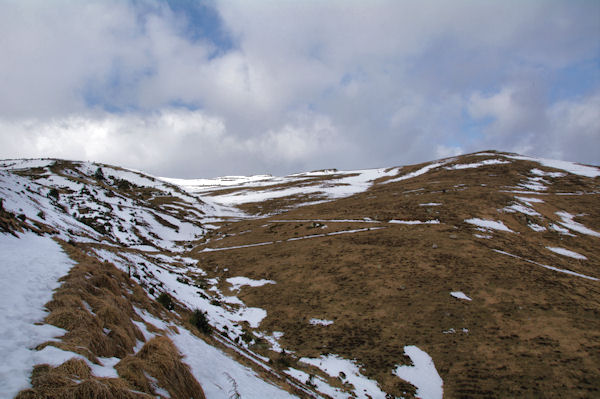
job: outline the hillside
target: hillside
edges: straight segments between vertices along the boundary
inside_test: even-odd
[[[600,168],[489,151],[410,166],[354,171],[321,170],[282,177],[262,176],[188,180],[159,178],[109,165],[49,159],[0,161],[0,252],[2,256],[4,302],[0,308],[0,350],[7,361],[0,369],[1,397],[128,397],[263,398],[292,397],[381,398],[596,396],[600,385]]]

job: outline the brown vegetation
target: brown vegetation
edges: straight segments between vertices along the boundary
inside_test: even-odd
[[[120,379],[99,378],[92,375],[89,367],[83,360],[74,358],[57,367],[37,365],[31,376],[32,388],[21,392],[18,398],[124,398],[155,397],[157,386],[168,391],[172,398],[205,398],[202,389],[182,360],[178,350],[166,336],[158,336],[147,342],[138,353],[133,353],[137,342],[146,340],[133,321],[142,321],[135,312],[133,305],[160,316],[160,307],[146,296],[143,290],[125,274],[108,262],[100,262],[86,254],[81,243],[76,246],[63,243],[64,250],[78,263],[62,280],[62,284],[46,307],[50,312],[45,321],[68,331],[61,339],[40,345],[38,349],[51,345],[83,356],[93,363],[100,364],[98,357],[116,357],[123,359],[116,366]]]

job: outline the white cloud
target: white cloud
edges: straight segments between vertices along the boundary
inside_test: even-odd
[[[595,163],[599,161],[597,146],[600,141],[600,91],[579,98],[559,101],[549,106],[540,101],[530,101],[533,95],[527,92],[527,88],[511,86],[503,88],[495,94],[486,96],[475,92],[468,102],[468,111],[474,119],[491,118],[490,123],[483,129],[484,135],[479,145],[488,148],[498,148],[515,152],[581,162]]]
[[[600,90],[592,95],[577,99],[560,101],[548,109],[547,114],[551,130],[546,148],[542,155],[548,154],[558,159],[586,162],[596,164],[600,162],[598,147],[600,143]]]
[[[109,114],[75,115],[59,118],[16,120],[0,120],[0,129],[8,133],[1,136],[1,157],[52,157],[72,159],[91,160],[120,164],[132,167],[138,166],[149,171],[155,170],[155,166],[166,163],[180,153],[184,158],[187,154],[186,144],[190,142],[201,142],[207,144],[193,149],[198,156],[205,156],[225,137],[225,127],[223,121],[199,112],[176,110],[167,110],[151,115],[113,115]]]
[[[134,113],[117,115],[106,113],[67,116],[60,118],[8,120],[0,119],[0,128],[5,134],[0,136],[0,158],[25,157],[47,157],[97,161],[140,169],[157,174],[192,177],[226,174],[255,173],[277,167],[288,172],[302,171],[312,164],[329,167],[349,150],[328,118],[310,113],[296,115],[293,122],[254,137],[241,138],[230,132],[222,119],[202,112],[177,109],[168,109],[149,115]],[[247,168],[250,161],[253,169]]]
[[[118,0],[73,2],[59,0],[51,4],[41,1],[0,3],[0,79],[3,83],[0,110],[3,126],[11,128],[0,133],[5,156],[17,156],[10,134],[22,131],[21,143],[31,139],[31,153],[75,157],[104,157],[113,149],[107,160],[157,172],[187,174],[184,162],[192,162],[198,173],[290,172],[297,168],[385,166],[427,160],[444,153],[484,148],[515,149],[522,152],[543,151],[554,155],[559,142],[571,149],[563,151],[575,160],[600,162],[588,149],[594,145],[596,122],[592,112],[595,96],[585,95],[578,100],[549,99],[553,75],[600,53],[598,3],[562,1],[551,2],[395,1],[279,1],[275,2],[219,1],[214,3],[234,41],[234,47],[218,52],[210,37],[192,38],[186,35],[186,20],[169,9],[168,4],[152,0],[124,2]],[[492,118],[482,140],[475,140],[462,132],[464,112],[475,119]],[[170,134],[165,115],[172,115],[203,134]],[[198,116],[212,127],[198,127],[193,119]],[[87,132],[89,143],[79,137],[74,131]],[[62,150],[60,144],[66,136],[72,142]],[[140,136],[143,149],[132,148]],[[177,105],[199,111],[176,110]],[[192,145],[201,156],[192,156]],[[207,132],[221,132],[218,139]]]
[[[460,155],[464,153],[463,149],[459,147],[453,146],[437,145],[435,154],[437,159],[453,157]]]
[[[309,115],[298,115],[294,123],[289,123],[277,130],[271,130],[263,137],[259,144],[263,153],[272,160],[276,162],[305,162],[309,159],[316,159],[331,151],[339,151],[343,149],[344,145],[338,132],[329,119],[321,116]]]

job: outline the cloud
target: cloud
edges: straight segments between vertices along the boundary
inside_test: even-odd
[[[326,167],[347,148],[340,140],[339,134],[328,118],[308,113],[294,116],[294,121],[258,136],[241,139],[229,132],[225,123],[221,118],[209,115],[204,112],[178,109],[166,109],[149,115],[142,115],[135,113],[117,115],[103,112],[94,114],[68,116],[59,118],[10,120],[0,119],[0,131],[6,132],[0,138],[0,157],[47,157],[96,161],[141,169],[151,173],[173,176],[197,177],[199,172],[203,176],[216,176],[222,174],[238,174],[242,167],[247,169],[250,160],[255,170],[249,169],[250,174],[277,167],[288,173],[302,171],[314,164]]]
[[[183,8],[155,0],[109,1],[6,2],[0,3],[0,80],[4,83],[0,102],[0,117],[6,130],[0,131],[5,157],[24,153],[9,144],[15,131],[33,141],[27,153],[37,157],[60,153],[70,157],[90,157],[166,174],[192,175],[260,172],[283,173],[325,167],[348,168],[385,166],[424,161],[445,154],[488,148],[509,149],[540,155],[564,154],[574,160],[599,162],[590,150],[597,139],[593,108],[600,85],[596,60],[600,58],[599,22],[600,3],[580,1],[474,2],[469,0],[414,2],[306,1],[250,2],[235,0],[202,3],[194,12],[194,2]],[[170,132],[166,116],[174,118],[195,133]],[[73,144],[61,148],[65,133]],[[141,149],[133,148],[136,139],[141,139]],[[86,134],[95,147],[80,138]]]
[[[515,152],[548,157],[596,164],[600,162],[600,157],[596,151],[597,143],[600,143],[600,91],[578,98],[565,100],[546,106],[529,87],[508,86],[493,94],[487,96],[477,92],[472,95],[469,101],[468,110],[471,116],[476,119],[490,119],[482,131],[484,135],[479,142],[482,147],[500,148]]]

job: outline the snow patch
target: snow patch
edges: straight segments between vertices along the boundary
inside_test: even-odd
[[[546,172],[536,168],[535,168],[530,171],[530,172],[538,176],[547,177],[558,178],[566,176],[566,174],[565,173],[557,172]]]
[[[402,220],[395,220],[393,219],[389,221],[389,223],[396,224],[412,225],[427,224],[440,224],[440,220],[430,220],[426,221],[412,220],[408,221]]]
[[[561,211],[556,213],[562,220],[561,224],[571,230],[576,231],[580,233],[597,237],[600,237],[600,233],[590,229],[579,223],[574,221],[575,216],[570,214],[567,212]]]
[[[508,161],[505,161],[497,159],[490,159],[475,163],[465,164],[458,164],[447,167],[445,167],[445,169],[450,170],[459,170],[464,169],[477,168],[482,166],[498,164],[508,164],[512,162]]]
[[[533,223],[529,223],[528,226],[528,227],[537,232],[546,231],[546,228],[537,224]]]
[[[245,277],[232,277],[225,280],[232,285],[231,290],[239,290],[242,286],[259,287],[268,284],[276,284],[276,282],[272,280],[260,279],[262,280],[255,280]]]
[[[565,269],[563,269],[543,264],[521,257],[517,255],[511,254],[507,252],[495,249],[492,250],[495,252],[515,258],[540,266],[547,269],[563,273],[594,281],[598,281],[599,279],[594,277],[588,276],[584,274],[578,273]]]
[[[414,385],[417,389],[416,395],[423,399],[441,399],[443,396],[443,382],[435,367],[432,358],[425,352],[415,346],[405,346],[404,350],[415,366],[397,366],[394,372],[398,377]]]
[[[460,299],[471,301],[472,299],[463,293],[464,292],[457,291],[453,292],[451,292],[450,295],[455,298]]]
[[[560,169],[570,173],[586,177],[595,177],[600,176],[600,168],[592,166],[588,166],[566,161],[546,159],[542,158],[536,158],[524,156],[516,155],[503,155],[504,157],[512,159],[521,160],[532,161],[537,162],[544,166],[557,169]]]
[[[503,211],[512,213],[517,212],[525,214],[531,216],[542,216],[536,211],[528,207],[524,206],[520,204],[513,204],[502,209],[505,210]]]
[[[575,237],[576,235],[573,234],[569,232],[569,230],[560,226],[556,224],[553,223],[549,225],[550,229],[551,229],[558,232],[558,233],[569,236]]]
[[[484,228],[508,232],[514,232],[506,226],[500,221],[496,221],[484,219],[476,218],[466,219],[465,222]]]
[[[547,246],[546,249],[558,254],[576,259],[581,260],[587,260],[587,256],[586,258],[585,256],[570,250],[564,248],[558,247],[551,247]]]
[[[310,318],[309,323],[312,325],[319,325],[326,326],[330,325],[334,323],[334,321],[330,320],[314,318]]]
[[[300,362],[312,365],[322,370],[330,376],[337,377],[343,372],[346,376],[346,381],[354,386],[354,393],[356,397],[365,399],[370,398],[380,398],[384,399],[386,395],[379,387],[376,381],[369,379],[361,374],[358,365],[353,361],[342,358],[336,355],[329,355],[316,358],[301,358]]]
[[[384,184],[393,183],[401,181],[419,176],[424,174],[448,162],[446,161],[444,162],[438,162],[431,164],[428,165],[418,170],[396,178],[385,181]]]
[[[190,366],[190,370],[196,379],[201,385],[207,398],[226,399],[230,398],[232,387],[231,379],[236,382],[239,394],[243,398],[260,398],[264,397],[280,399],[296,397],[278,387],[263,380],[251,369],[237,362],[215,347],[210,345],[183,328],[178,328],[179,333],[170,333],[169,336],[183,356],[183,361]],[[151,324],[158,322],[159,326],[163,322],[146,313],[142,313],[144,320]]]

